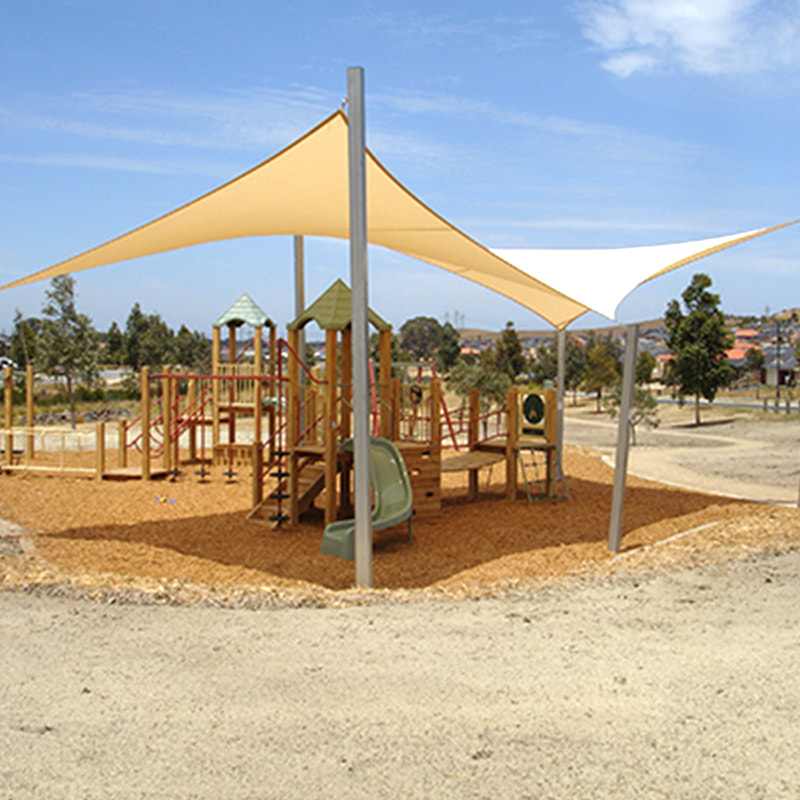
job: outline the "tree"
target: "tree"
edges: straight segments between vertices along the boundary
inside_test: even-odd
[[[14,320],[14,327],[10,342],[10,358],[21,368],[35,363],[38,337],[41,331],[41,320],[33,317],[25,319],[17,308]]]
[[[437,354],[437,368],[443,372],[447,372],[451,369],[458,359],[460,352],[460,337],[458,331],[448,320],[441,329],[441,339]]]
[[[658,415],[658,404],[656,398],[640,385],[634,387],[632,411],[629,423],[629,428],[632,444],[636,446],[636,427],[643,422],[650,428],[658,427],[660,421]],[[622,383],[618,381],[605,403],[606,408],[613,420],[617,418],[621,404]]]
[[[576,394],[577,390],[582,383],[586,372],[587,364],[587,355],[586,350],[578,340],[572,337],[568,337],[566,342],[565,353],[565,376],[564,381],[565,389],[573,392],[573,404],[576,404]]]
[[[106,335],[106,344],[104,356],[105,363],[112,365],[122,365],[125,361],[125,343],[123,334],[116,322],[113,321]]]
[[[636,366],[635,379],[636,384],[642,385],[649,384],[652,380],[652,375],[656,365],[656,359],[650,351],[645,350],[638,354]]]
[[[497,368],[505,372],[512,381],[525,370],[526,362],[520,340],[514,328],[514,323],[509,321],[495,344],[495,361]]]
[[[201,333],[190,331],[186,325],[182,325],[174,339],[173,354],[177,363],[182,366],[193,371],[201,372],[210,369],[211,361],[211,346],[207,337]]]
[[[532,377],[536,383],[542,385],[548,380],[555,380],[557,376],[558,363],[557,362],[557,351],[555,345],[544,342],[537,347],[535,359],[532,361],[531,368]]]
[[[490,410],[493,405],[505,405],[508,391],[512,384],[511,380],[506,372],[497,368],[494,352],[490,349],[483,353],[480,360],[476,363],[470,363],[460,358],[450,372],[447,384],[449,388],[462,398],[467,398],[472,388],[477,388],[479,393],[481,407],[484,412]]]
[[[709,291],[713,281],[706,275],[699,273],[694,275],[690,284],[681,295],[687,314],[683,312],[677,299],[669,301],[665,316],[665,322],[668,333],[667,346],[672,350],[674,357],[667,367],[667,384],[677,387],[681,401],[687,394],[695,397],[695,424],[700,425],[700,397],[712,403],[719,388],[730,385],[734,375],[734,370],[727,360],[725,352],[733,345],[734,337],[727,329],[723,313],[719,308],[720,296]]]
[[[390,337],[391,362],[407,361],[411,360],[408,352],[401,350],[398,336],[392,333]],[[376,331],[370,335],[369,342],[370,358],[377,364],[380,360],[380,333]]]
[[[405,321],[400,330],[400,344],[402,348],[412,353],[416,360],[426,360],[432,357],[439,348],[442,342],[442,328],[438,321],[432,317],[419,316]]]
[[[126,363],[137,371],[144,365],[157,368],[164,364],[172,361],[174,357],[174,333],[161,318],[158,314],[144,315],[137,301],[133,306],[126,322],[125,335]]]
[[[124,341],[127,365],[137,370],[141,369],[142,363],[140,352],[140,341],[143,334],[147,327],[147,321],[141,310],[139,303],[135,302],[126,321]]]
[[[751,376],[755,373],[760,374],[760,373],[764,366],[765,359],[763,351],[759,348],[755,347],[749,347],[745,354],[745,369],[748,375]],[[798,343],[798,348],[800,348],[800,340]]]
[[[36,355],[39,369],[56,377],[62,376],[66,382],[70,406],[71,424],[75,428],[75,406],[73,385],[76,378],[81,378],[90,383],[97,375],[98,337],[88,316],[78,313],[75,304],[74,279],[70,276],[60,276],[51,280],[51,288],[46,291],[46,302],[44,306],[41,332],[38,338]]]
[[[586,349],[586,368],[584,374],[583,384],[586,390],[596,393],[597,413],[601,413],[602,389],[609,387],[613,387],[619,378],[620,374],[619,361],[619,348],[610,337],[597,338],[592,334]]]

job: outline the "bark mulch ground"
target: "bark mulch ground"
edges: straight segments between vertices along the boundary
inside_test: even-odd
[[[514,503],[503,497],[503,466],[482,473],[478,501],[466,502],[466,474],[445,474],[443,481],[443,508],[438,518],[415,521],[413,542],[407,542],[405,526],[376,533],[373,566],[375,593],[353,591],[354,565],[318,553],[323,528],[322,511],[316,511],[299,526],[273,529],[246,519],[252,490],[245,470],[229,482],[218,469],[202,484],[189,466],[177,480],[115,482],[40,475],[0,474],[0,518],[15,522],[30,532],[25,558],[0,553],[0,587],[66,586],[94,596],[145,596],[163,601],[241,604],[255,597],[274,604],[365,602],[368,596],[417,596],[422,589],[426,595],[478,596],[580,573],[603,573],[611,570],[663,568],[703,560],[739,557],[769,548],[784,549],[800,546],[800,512],[796,509],[763,505],[679,489],[631,477],[627,488],[622,554],[609,554],[607,542],[613,473],[594,449],[567,447],[564,462],[571,500],[528,503],[522,491]]]

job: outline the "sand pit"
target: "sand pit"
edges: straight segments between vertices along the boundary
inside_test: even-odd
[[[1,558],[4,586],[34,585],[60,587],[86,593],[126,593],[184,602],[206,599],[233,605],[257,596],[272,603],[334,603],[392,590],[395,597],[419,591],[457,596],[476,596],[572,574],[637,566],[683,564],[694,559],[727,558],[769,548],[790,548],[800,542],[800,518],[796,509],[770,506],[670,486],[636,477],[628,479],[622,557],[612,557],[606,546],[613,471],[603,460],[603,450],[572,445],[566,449],[564,463],[572,500],[528,504],[522,491],[514,503],[503,498],[503,467],[481,473],[480,499],[467,503],[465,474],[444,475],[442,514],[437,518],[414,522],[414,542],[408,543],[403,526],[375,534],[374,593],[353,592],[354,564],[318,554],[323,525],[321,511],[299,526],[274,530],[246,519],[250,496],[249,477],[243,473],[230,483],[216,470],[207,483],[200,483],[190,468],[175,481],[128,482],[7,474],[0,476],[0,516],[30,531],[27,558]]]

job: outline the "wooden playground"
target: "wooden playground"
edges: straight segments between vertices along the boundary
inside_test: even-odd
[[[287,339],[278,339],[274,322],[245,294],[213,324],[211,373],[206,375],[166,369],[159,372],[141,369],[141,414],[114,424],[98,422],[90,432],[6,424],[3,434],[2,470],[11,473],[42,472],[94,477],[101,480],[193,480],[205,484],[213,472],[230,482],[247,480],[251,488],[248,518],[272,527],[292,527],[321,508],[324,526],[352,515],[352,456],[346,445],[352,432],[352,387],[350,289],[338,280],[301,315],[287,325]],[[390,326],[371,310],[368,317],[379,338],[377,365],[371,363],[371,435],[392,443],[401,455],[410,480],[415,520],[437,517],[441,511],[443,474],[463,473],[467,479],[466,498],[477,497],[479,474],[495,466],[505,474],[504,494],[510,501],[518,498],[521,481],[528,500],[567,496],[566,482],[559,471],[555,442],[555,391],[523,396],[513,387],[503,408],[486,411],[475,389],[466,404],[448,409],[436,371],[423,377],[422,367],[392,369]],[[325,334],[324,368],[307,368],[300,357],[303,328],[313,320]],[[4,420],[14,420],[12,375],[9,370],[5,378]],[[33,420],[34,376],[29,367],[26,377],[26,420]],[[245,325],[253,329],[253,338],[237,349],[237,332]],[[227,332],[227,354],[222,347]]]
[[[348,287],[335,284],[278,338],[273,323],[245,296],[215,322],[210,375],[171,370],[141,372],[141,412],[134,418],[71,429],[8,424],[0,433],[0,517],[27,528],[36,557],[14,562],[0,556],[0,586],[80,587],[92,596],[106,591],[136,598],[139,591],[178,602],[237,602],[235,596],[259,596],[266,602],[330,602],[326,592],[352,588],[352,564],[319,552],[324,528],[352,514],[349,440],[352,420]],[[408,543],[405,524],[374,533],[374,585],[379,589],[427,589],[450,596],[482,592],[610,565],[607,537],[613,471],[595,450],[573,446],[557,454],[554,429],[555,392],[521,393],[512,388],[503,407],[486,410],[475,390],[466,404],[447,403],[434,371],[391,363],[388,326],[376,315],[370,316],[380,342],[373,370],[370,431],[402,452],[413,494],[413,542]],[[797,509],[781,509],[670,487],[630,476],[628,483],[622,555],[675,539],[675,544],[656,550],[689,559],[748,547],[797,538]],[[324,366],[308,370],[301,362],[302,330],[312,319],[326,332]],[[4,420],[14,420],[12,374],[5,373]],[[25,419],[33,420],[34,374],[27,370]],[[253,327],[253,339],[237,350],[237,333],[243,324]]]

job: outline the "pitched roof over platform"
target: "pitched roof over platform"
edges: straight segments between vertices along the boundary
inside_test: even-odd
[[[293,321],[287,325],[287,329],[292,330],[302,329],[305,325],[312,321],[316,322],[322,330],[342,330],[350,326],[352,322],[351,290],[341,279],[337,279],[331,286],[300,315]],[[392,327],[373,311],[368,308],[368,321],[380,332],[390,331]]]
[[[214,322],[212,327],[220,327],[231,325],[238,327],[242,325],[247,325],[253,328],[275,327],[275,324],[248,294],[244,293],[229,309]]]

